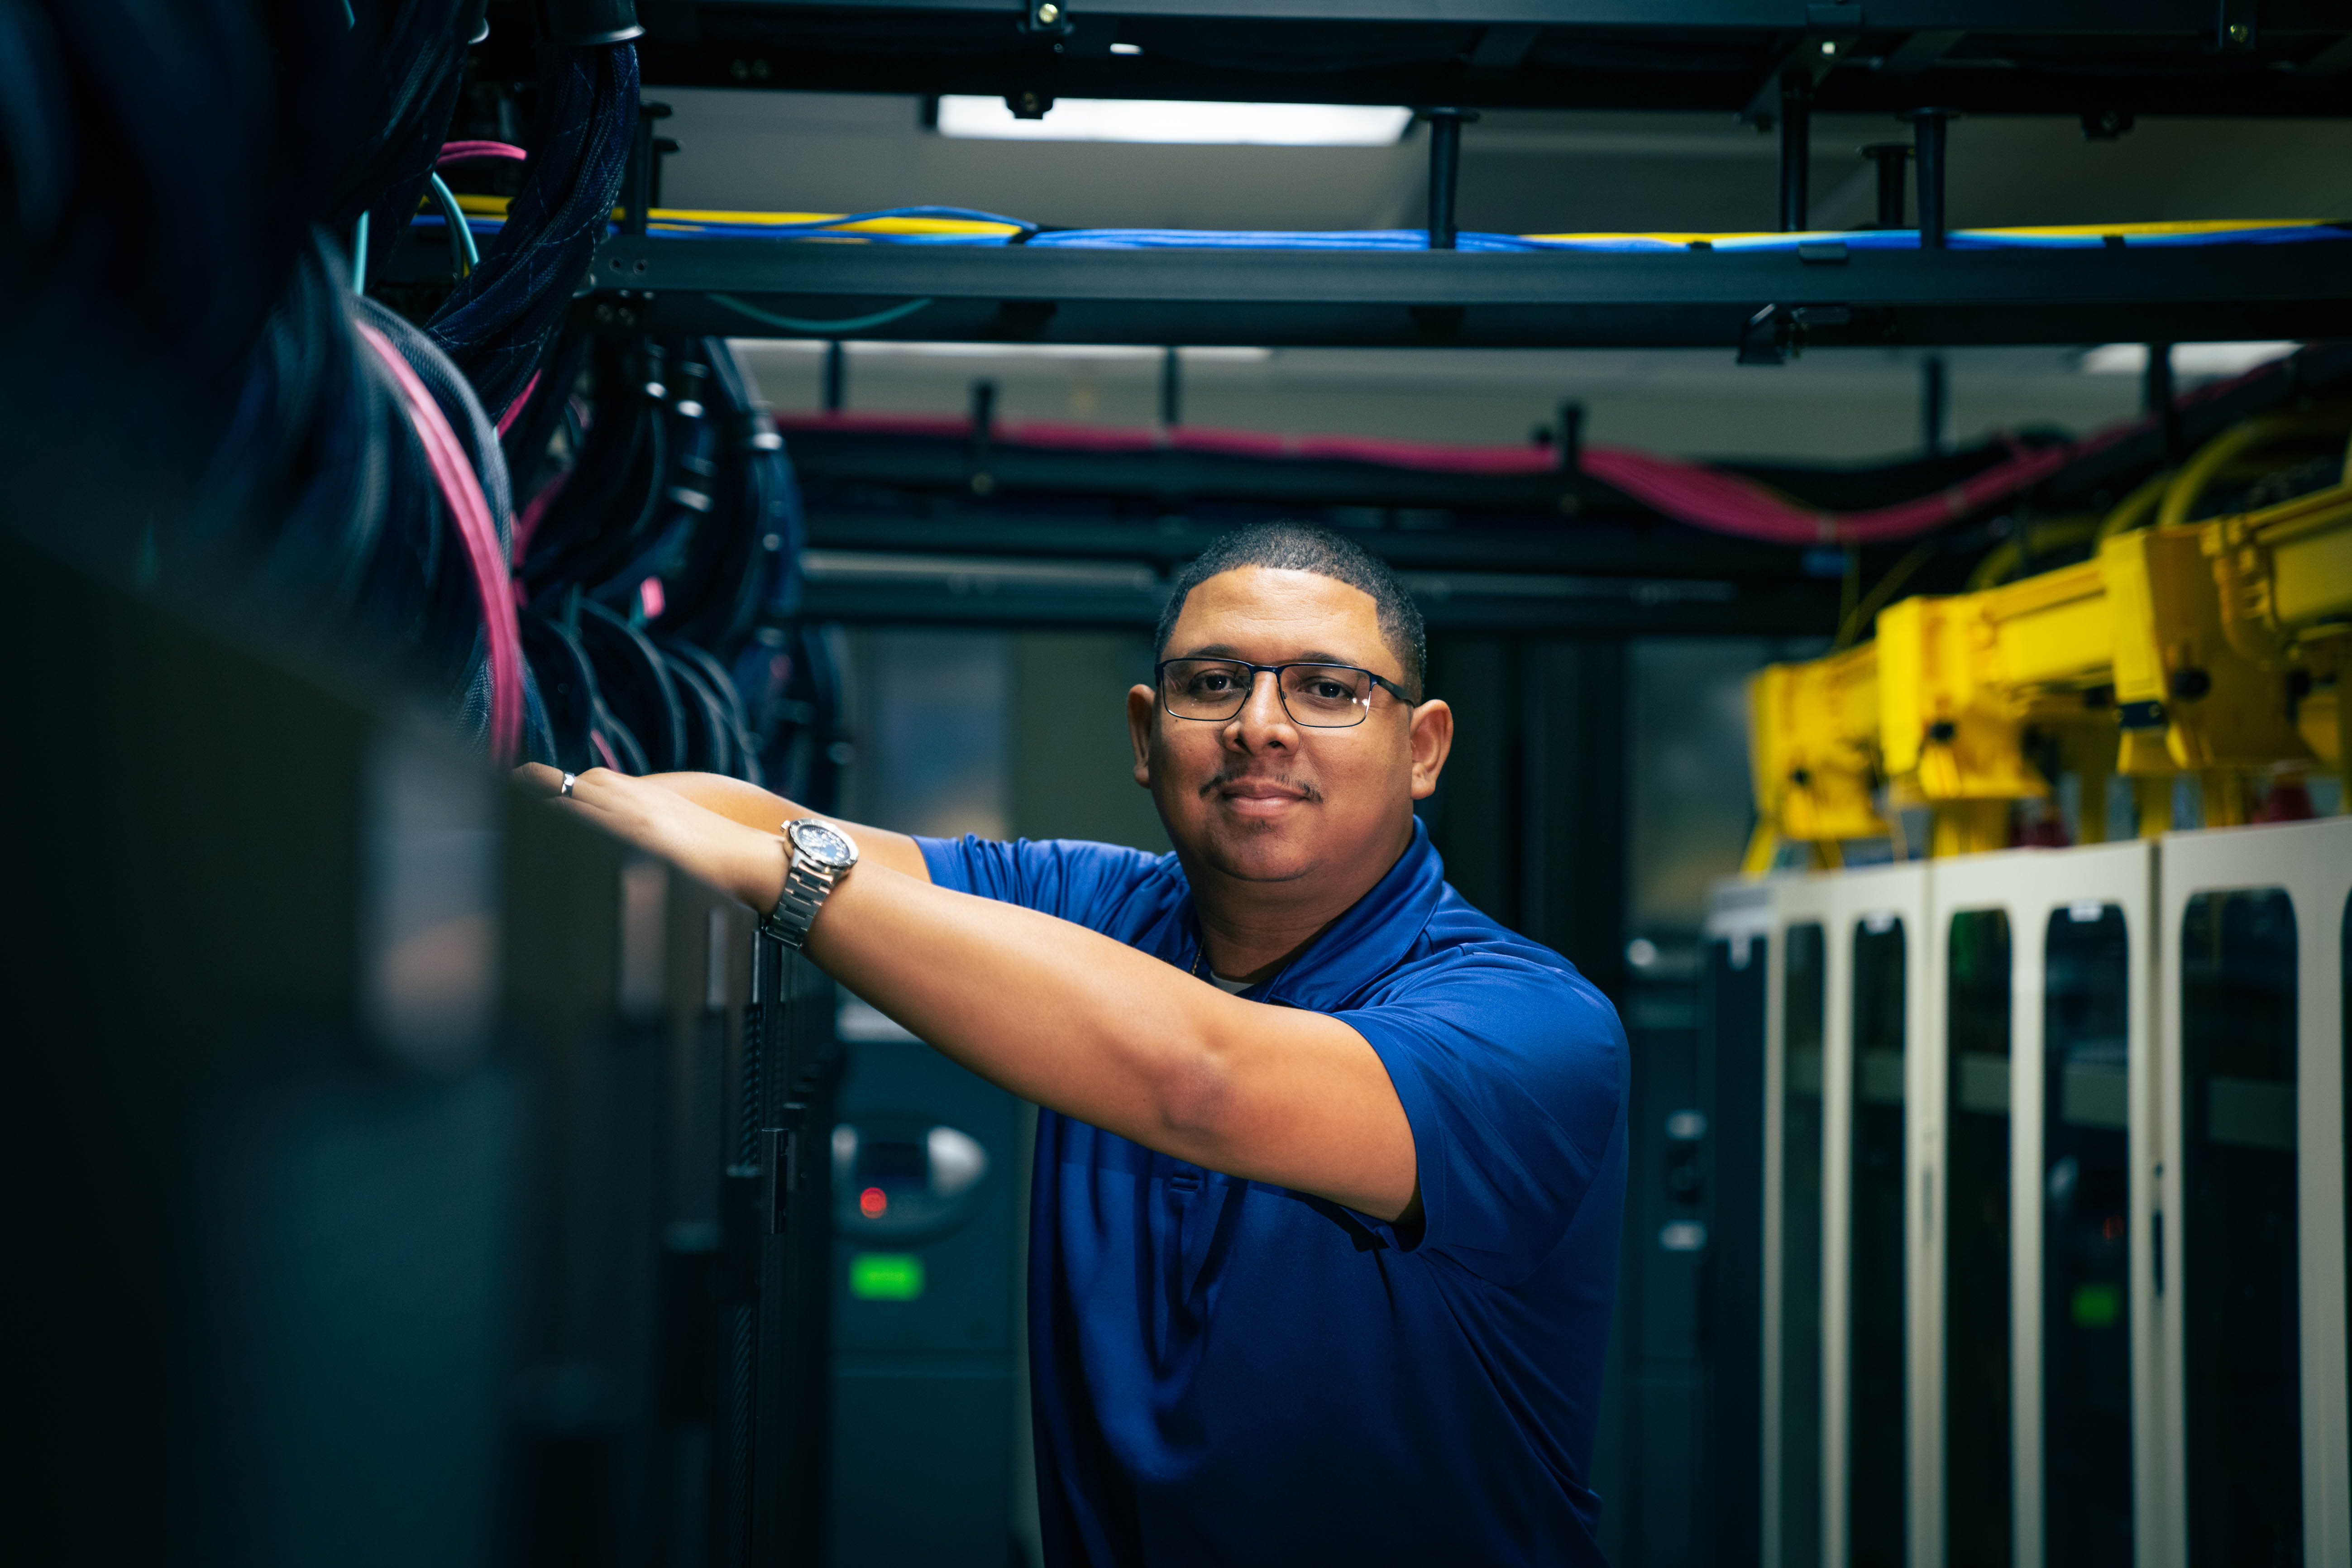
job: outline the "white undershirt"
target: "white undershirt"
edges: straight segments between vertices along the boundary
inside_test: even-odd
[[[1211,970],[1206,976],[1221,989],[1232,994],[1238,994],[1249,988],[1253,983],[1244,980],[1230,979]]]

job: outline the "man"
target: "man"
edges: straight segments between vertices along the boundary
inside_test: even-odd
[[[1164,858],[1097,844],[922,840],[843,823],[860,857],[824,890],[823,871],[846,847],[797,822],[780,854],[777,825],[809,814],[753,786],[702,775],[581,775],[565,803],[805,931],[807,953],[841,983],[977,1075],[1040,1104],[1029,1300],[1045,1558],[1054,1565],[1598,1563],[1590,1468],[1625,1174],[1626,1044],[1612,1008],[1565,960],[1480,915],[1450,889],[1412,805],[1434,790],[1453,734],[1446,704],[1422,699],[1424,646],[1417,610],[1385,567],[1338,535],[1286,524],[1230,532],[1180,576],[1160,625],[1157,682],[1129,693],[1136,780],[1150,788],[1176,851]]]

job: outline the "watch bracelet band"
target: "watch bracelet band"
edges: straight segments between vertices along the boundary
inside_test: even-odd
[[[776,906],[761,918],[761,930],[796,951],[803,949],[818,908],[832,890],[836,878],[831,871],[819,871],[805,863],[803,857],[788,848],[789,867],[784,888]]]

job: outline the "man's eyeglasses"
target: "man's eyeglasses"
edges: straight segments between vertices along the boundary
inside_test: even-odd
[[[1182,658],[1161,661],[1155,669],[1162,707],[1175,718],[1223,722],[1237,716],[1247,701],[1258,672],[1273,673],[1283,708],[1294,722],[1304,727],[1336,728],[1360,725],[1369,713],[1375,689],[1384,689],[1410,707],[1412,700],[1400,685],[1360,668],[1326,663],[1264,665],[1218,658]]]

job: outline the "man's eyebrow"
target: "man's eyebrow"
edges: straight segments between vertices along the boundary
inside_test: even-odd
[[[1320,650],[1308,650],[1298,655],[1297,658],[1282,662],[1334,664],[1353,668],[1369,668],[1358,665],[1353,658]],[[1213,644],[1200,647],[1188,653],[1172,657],[1191,658],[1203,658],[1233,659],[1237,662],[1248,662],[1230,645]]]

